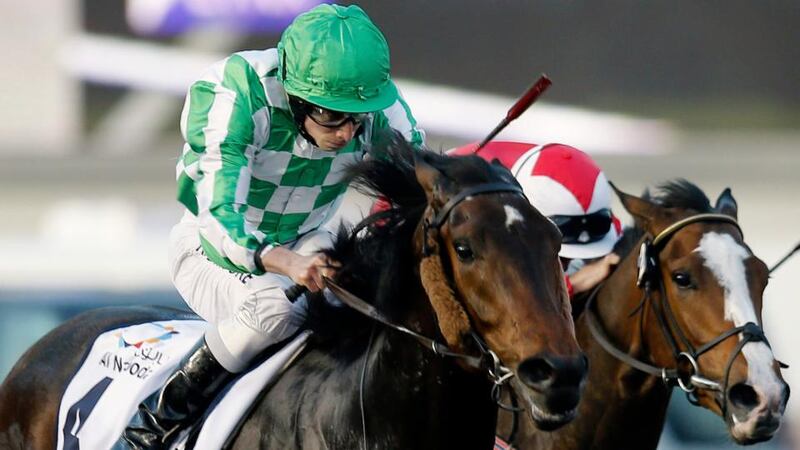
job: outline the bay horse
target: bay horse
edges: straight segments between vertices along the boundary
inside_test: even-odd
[[[615,250],[623,259],[618,267],[590,298],[583,313],[576,320],[576,336],[590,360],[589,376],[576,420],[558,431],[542,434],[526,420],[520,420],[515,449],[656,449],[661,434],[672,387],[684,389],[692,402],[722,416],[734,441],[744,445],[769,440],[779,427],[790,392],[761,328],[762,295],[768,280],[768,268],[746,245],[737,221],[737,203],[728,188],[719,197],[714,208],[703,191],[684,179],[662,184],[655,194],[640,198],[617,191],[623,205],[635,220],[635,227],[627,230]],[[498,435],[508,436],[515,420],[504,413],[499,422]]]
[[[555,226],[530,205],[512,175],[501,166],[489,164],[478,157],[454,158],[413,150],[397,135],[388,146],[374,149],[370,158],[351,169],[353,182],[362,189],[377,192],[391,201],[392,209],[366,219],[352,233],[341,230],[329,255],[343,264],[335,280],[352,294],[372,303],[387,319],[440,343],[427,349],[407,335],[372,321],[348,308],[332,306],[318,295],[309,299],[308,327],[315,332],[309,347],[257,402],[226,448],[393,449],[492,448],[496,423],[498,387],[510,388],[526,402],[527,415],[542,428],[554,429],[574,418],[588,364],[575,339],[571,311],[557,254],[561,238]],[[170,310],[150,308],[116,308],[90,311],[53,330],[24,354],[0,388],[0,441],[14,448],[53,449],[59,398],[83,353],[101,331],[137,323],[191,316]]]

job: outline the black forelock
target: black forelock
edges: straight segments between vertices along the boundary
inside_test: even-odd
[[[657,186],[654,193],[649,193],[646,191],[643,197],[661,206],[668,208],[678,208],[694,210],[699,213],[707,213],[713,211],[710,201],[706,195],[698,186],[683,178],[678,178],[663,183]]]
[[[647,188],[643,193],[641,198],[666,208],[678,208],[692,210],[699,213],[712,212],[711,204],[704,192],[694,184],[682,178],[678,178],[657,185],[653,193]],[[637,249],[637,245],[646,232],[637,225],[624,227],[622,236],[614,246],[613,252],[623,259],[627,257],[631,252]],[[577,305],[583,305],[591,291],[577,295],[573,302]],[[574,313],[579,314],[584,310],[577,308]]]
[[[683,178],[677,178],[657,185],[652,193],[648,188],[643,193],[642,198],[665,208],[677,208],[691,210],[697,213],[708,213],[714,211],[707,196],[697,185]],[[614,247],[614,252],[623,258],[634,249],[636,244],[645,232],[637,227],[626,227],[621,238]]]

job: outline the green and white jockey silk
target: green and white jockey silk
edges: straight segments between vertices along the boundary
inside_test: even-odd
[[[400,97],[388,108],[370,114],[355,139],[339,151],[324,151],[314,146],[301,136],[289,109],[286,92],[277,77],[278,55],[275,49],[236,53],[212,66],[203,77],[190,87],[181,118],[181,129],[186,143],[177,166],[178,198],[199,220],[201,243],[208,257],[217,264],[230,270],[259,274],[263,273],[255,266],[255,253],[259,248],[287,243],[320,226],[335,208],[347,188],[343,179],[345,168],[361,159],[374,137],[388,128],[396,129],[412,144],[422,146],[424,137],[404,100]]]
[[[288,93],[325,108],[349,113],[365,113],[384,109],[396,101],[397,92],[390,76],[390,57],[388,45],[383,35],[362,9],[355,5],[346,6],[323,4],[297,17],[284,32],[277,46],[279,57],[279,77]]]

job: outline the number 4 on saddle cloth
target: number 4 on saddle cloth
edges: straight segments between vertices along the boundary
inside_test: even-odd
[[[175,320],[140,324],[108,331],[98,336],[64,392],[59,409],[57,428],[58,439],[57,450],[69,450],[110,448],[117,440],[142,400],[160,388],[182,359],[202,337],[209,324],[200,320]],[[304,331],[294,337],[267,350],[250,369],[232,381],[209,408],[201,425],[189,430],[179,439],[173,448],[185,448],[187,441],[192,441],[195,449],[219,449],[236,429],[242,419],[265,386],[271,385],[304,348],[310,332]]]

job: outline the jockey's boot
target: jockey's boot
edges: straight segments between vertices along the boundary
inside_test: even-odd
[[[220,390],[233,375],[223,368],[213,355],[203,338],[189,355],[182,360],[176,372],[170,376],[163,387],[148,397],[139,405],[138,410],[129,423],[114,449],[157,450],[168,449],[182,431],[193,424],[201,416]]]

